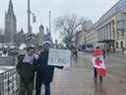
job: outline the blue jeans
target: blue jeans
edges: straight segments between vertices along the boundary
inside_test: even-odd
[[[50,95],[50,83],[46,83],[44,84],[45,86],[45,95]]]
[[[44,85],[45,89],[45,95],[50,95],[50,82],[44,83],[38,82],[36,88],[36,95],[41,95],[41,91],[42,83]]]

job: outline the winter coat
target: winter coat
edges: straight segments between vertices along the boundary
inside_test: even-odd
[[[31,64],[23,62],[23,60],[25,56],[26,55],[19,55],[18,58],[18,63],[16,67],[16,69],[19,75],[21,80],[26,81],[26,82],[33,81],[34,77],[34,73],[36,69],[36,65],[35,64],[36,60],[34,58],[33,63],[34,64]]]
[[[54,73],[54,66],[49,66],[48,63],[48,51],[44,51],[43,53],[42,51],[39,57],[37,62],[38,66],[37,76],[37,80],[39,80],[44,83],[47,82],[52,82]]]

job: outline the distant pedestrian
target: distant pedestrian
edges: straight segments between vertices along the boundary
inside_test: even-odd
[[[101,50],[103,51],[103,56],[105,60],[106,57],[106,53],[105,49]]]
[[[73,54],[72,55],[74,59],[74,60],[77,64],[78,60],[78,51],[75,46],[74,48],[73,46],[72,52]]]
[[[5,57],[7,57],[8,56],[8,52],[6,48],[3,48],[2,56]]]
[[[18,58],[18,63],[16,68],[20,78],[20,82],[19,95],[32,95],[34,86],[34,79],[35,65],[36,60],[34,56],[34,49],[32,47],[28,47],[27,49],[27,53],[24,55],[19,55]]]
[[[63,69],[63,66],[56,66],[48,65],[48,59],[50,44],[49,43],[46,43],[43,45],[44,49],[45,50],[40,53],[37,63],[38,65],[37,77],[36,82],[37,82],[36,85],[36,95],[41,95],[41,88],[43,84],[45,88],[45,95],[51,95],[50,88],[50,84],[53,80],[54,72],[55,67],[61,69]]]

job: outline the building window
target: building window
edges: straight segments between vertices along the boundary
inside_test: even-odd
[[[125,32],[126,30],[126,26],[125,28],[126,24],[126,15],[124,14],[119,14],[115,17],[117,17],[117,22],[116,26],[117,24],[116,28],[117,26],[117,31],[121,32]],[[123,34],[122,33],[122,35],[123,35]]]
[[[117,37],[119,40],[119,32],[117,32]]]
[[[122,40],[120,44],[121,48],[123,48],[123,42]]]
[[[122,38],[124,38],[124,32],[122,32]]]
[[[119,45],[117,41],[116,44],[116,48],[119,48]]]

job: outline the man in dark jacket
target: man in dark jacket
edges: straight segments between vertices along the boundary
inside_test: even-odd
[[[50,45],[49,47],[46,43],[46,45],[44,45],[44,51],[42,52],[41,53],[37,62],[38,65],[39,63],[39,67],[37,72],[37,76],[36,91],[36,95],[41,95],[41,87],[43,83],[45,87],[45,95],[50,95],[50,84],[53,80],[54,71],[55,67],[61,69],[63,69],[63,66],[54,66],[48,65],[48,61],[49,49]]]
[[[34,53],[34,49],[32,47],[28,47],[27,50],[27,54],[23,55],[19,55],[18,59],[18,63],[16,68],[20,78],[20,82],[19,95],[32,95],[34,84],[34,77],[35,65],[34,65],[36,61],[33,55]]]

